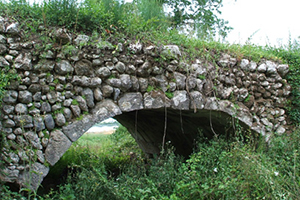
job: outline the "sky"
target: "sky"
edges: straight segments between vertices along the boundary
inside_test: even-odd
[[[299,24],[300,14],[299,7],[300,9],[300,0],[228,0],[223,0],[223,6],[221,9],[222,14],[221,17],[229,22],[229,26],[233,27],[233,29],[228,35],[226,40],[230,43],[237,43],[244,44],[251,36],[251,43],[263,46],[267,44],[274,46],[278,46],[288,44],[289,39],[291,36],[292,41],[300,36],[300,28]],[[31,2],[39,2],[43,0],[28,0]],[[130,2],[133,0],[125,0],[125,2]]]
[[[269,44],[273,46],[275,45],[288,44],[289,38],[291,35],[292,40],[297,39],[300,35],[300,28],[299,24],[300,14],[299,10],[300,6],[300,1],[298,0],[244,0],[223,0],[223,7],[221,10],[222,14],[221,17],[229,22],[229,25],[234,28],[228,36],[227,40],[231,43],[239,43],[244,44],[248,38],[252,36],[251,43],[262,45]]]

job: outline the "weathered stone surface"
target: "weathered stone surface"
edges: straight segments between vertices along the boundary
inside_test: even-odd
[[[81,113],[81,110],[79,106],[77,105],[71,105],[70,107],[72,112],[75,117],[80,117]]]
[[[45,126],[43,118],[40,116],[35,116],[33,120],[34,128],[36,132],[37,132],[41,131],[45,129]]]
[[[18,35],[20,31],[19,28],[19,23],[14,23],[10,24],[8,27],[7,25],[6,32],[7,33],[13,35]]]
[[[141,92],[146,92],[148,87],[148,79],[144,78],[139,78],[138,83],[139,83],[139,87]]]
[[[103,99],[101,90],[99,89],[101,88],[96,88],[94,91],[94,97],[96,101],[101,101]]]
[[[2,126],[6,128],[11,128],[15,126],[15,122],[13,120],[9,119],[6,120],[5,119],[2,123]]]
[[[101,86],[102,80],[100,78],[96,77],[95,77],[91,79],[90,87],[97,87]]]
[[[47,102],[42,102],[40,111],[43,113],[47,113],[51,112],[51,105]]]
[[[71,37],[65,28],[58,28],[60,29],[56,29],[54,33],[54,36],[56,40],[58,43],[63,45],[69,43],[70,43],[72,38]]]
[[[229,54],[222,54],[222,55],[219,61],[217,62],[223,67],[231,67],[235,66],[237,62],[236,58],[231,57]]]
[[[113,87],[112,87],[109,85],[104,85],[102,88],[102,93],[104,97],[110,97],[113,92]]]
[[[138,42],[134,44],[130,44],[129,47],[130,51],[136,53],[138,53],[142,51],[143,47],[143,45],[139,42]]]
[[[15,169],[11,169],[5,168],[4,169],[0,169],[0,180],[5,181],[3,182],[8,182],[12,183],[16,181],[18,179],[19,175],[19,170]]]
[[[94,96],[93,92],[90,88],[86,88],[82,91],[81,95],[85,97],[86,103],[89,108],[91,108],[95,106],[94,101]]]
[[[7,50],[8,50],[6,46],[2,44],[0,44],[0,55],[1,55],[7,52]]]
[[[81,60],[77,62],[76,63],[74,67],[75,71],[76,74],[80,76],[86,75],[87,76],[91,76],[93,75],[92,64],[89,60],[85,59],[84,59],[82,60]]]
[[[9,63],[4,57],[0,56],[0,67],[9,66]]]
[[[169,59],[175,59],[179,58],[180,55],[181,57],[181,53],[178,46],[176,45],[165,45],[162,52],[160,53],[164,56]]]
[[[10,105],[3,105],[2,108],[4,114],[11,114],[14,110],[14,106]]]
[[[15,116],[14,117],[14,122],[17,124],[15,125],[21,127],[26,128],[32,128],[33,126],[32,116],[26,115],[17,115]]]
[[[120,75],[121,86],[120,87],[122,90],[124,92],[128,90],[132,87],[132,82],[130,77],[131,76],[127,74],[124,74]]]
[[[262,63],[262,64],[258,66],[257,71],[258,69],[258,72],[262,73],[266,72],[267,68],[267,65],[264,63]]]
[[[106,83],[111,86],[113,87],[117,87],[117,88],[121,87],[121,80],[117,78],[111,78],[107,80]]]
[[[66,122],[66,120],[63,114],[62,113],[58,113],[55,115],[55,119],[56,125],[60,127],[60,126],[64,126]]]
[[[18,96],[18,92],[16,91],[11,90],[7,91],[2,99],[3,102],[8,104],[12,104],[16,103]]]
[[[121,97],[118,101],[118,104],[121,110],[121,111],[125,111],[128,112],[134,110],[138,110],[143,108],[143,98],[141,93],[127,93]]]
[[[18,100],[22,103],[28,103],[32,102],[33,98],[32,100],[32,93],[28,91],[19,91]]]
[[[62,129],[65,135],[73,142],[77,140],[80,137],[91,127],[95,124],[95,122],[98,118],[98,117],[90,115],[85,115],[82,120],[76,121],[73,123],[63,127],[63,129]]]
[[[74,40],[75,44],[79,46],[84,45],[86,45],[87,44],[89,40],[89,36],[85,35],[78,35],[76,39]]]
[[[64,108],[63,113],[66,120],[69,121],[72,119],[72,111],[68,108]]]
[[[287,64],[282,64],[277,66],[277,70],[280,75],[280,76],[285,77],[285,75],[289,72],[289,68]]]
[[[40,140],[38,136],[35,132],[31,131],[26,132],[24,134],[25,138],[29,141],[34,148],[38,149],[42,149],[42,144],[41,146]]]
[[[30,53],[22,53],[21,55],[20,53],[18,57],[16,57],[15,62],[15,68],[25,70],[31,70],[33,68],[32,63],[32,57]]]
[[[45,157],[47,161],[48,162],[53,166],[61,157],[65,152],[71,145],[72,143],[68,138],[62,131],[58,130],[51,131],[49,141],[47,147],[45,151]]]
[[[142,66],[137,69],[137,74],[142,77],[148,77],[152,71],[152,67],[150,63],[146,61]]]
[[[84,111],[88,111],[88,108],[86,100],[82,97],[80,96],[78,96],[75,98],[78,103],[81,110]]]
[[[44,177],[48,174],[49,170],[49,167],[45,167],[47,166],[40,164],[42,163],[34,162],[36,163],[32,164],[30,168],[23,171],[24,172],[19,174],[17,182],[24,187],[28,187],[32,190],[37,190]]]
[[[36,70],[38,70],[42,72],[50,72],[54,69],[55,65],[55,62],[51,60],[43,60],[39,61],[39,63],[33,67]]]
[[[46,114],[44,117],[44,119],[45,125],[48,130],[53,130],[55,127],[55,123],[53,118],[51,114]]]
[[[62,60],[58,62],[57,61],[55,68],[55,72],[59,74],[59,75],[63,75],[72,74],[74,70],[74,69],[70,63],[68,63],[70,62],[66,60]]]
[[[144,95],[144,108],[147,109],[154,109],[166,107],[170,107],[170,101],[163,92],[159,91],[152,91],[154,92],[146,93]]]
[[[186,80],[186,76],[183,75],[183,74],[176,72],[174,72],[174,77],[176,82],[177,88],[177,89],[181,90],[185,88],[186,84],[185,82]]]
[[[188,95],[186,91],[175,91],[174,94],[174,96],[171,100],[171,104],[172,108],[182,110],[189,110],[190,104],[190,100]]]
[[[22,103],[18,103],[15,107],[15,112],[18,114],[27,114],[28,112],[27,105],[26,105]]]
[[[99,68],[96,72],[96,74],[102,78],[106,78],[110,76],[111,75],[111,71],[106,67],[103,67]]]
[[[126,68],[124,63],[120,62],[118,62],[115,66],[116,70],[121,73],[124,73]]]

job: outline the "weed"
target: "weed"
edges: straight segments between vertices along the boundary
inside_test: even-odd
[[[206,76],[204,75],[200,75],[197,77],[201,80],[205,80],[206,78]]]
[[[73,99],[71,103],[73,105],[79,105],[79,102],[75,99]]]
[[[154,91],[155,90],[154,86],[148,85],[150,86],[148,86],[146,91],[149,92]]]

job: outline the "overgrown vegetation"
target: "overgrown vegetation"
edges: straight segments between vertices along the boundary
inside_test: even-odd
[[[202,137],[198,142],[197,147],[189,159],[184,161],[181,157],[174,154],[171,146],[162,154],[152,159],[146,159],[141,152],[133,139],[124,127],[120,127],[113,135],[85,135],[73,145],[56,165],[50,171],[49,177],[60,180],[60,184],[57,189],[46,193],[46,184],[39,190],[45,194],[35,195],[36,199],[297,199],[300,194],[300,159],[299,155],[300,143],[300,133],[296,131],[288,137],[282,136],[275,136],[269,146],[262,142],[255,146],[235,140],[231,142],[220,137],[210,140]],[[10,199],[22,196],[18,193],[14,193],[5,188],[2,199]]]

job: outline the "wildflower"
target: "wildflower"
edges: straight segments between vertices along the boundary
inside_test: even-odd
[[[274,172],[275,176],[278,176],[279,174],[280,173],[276,171]]]
[[[213,172],[214,170],[214,172],[218,172],[217,169],[218,168],[214,168]]]

